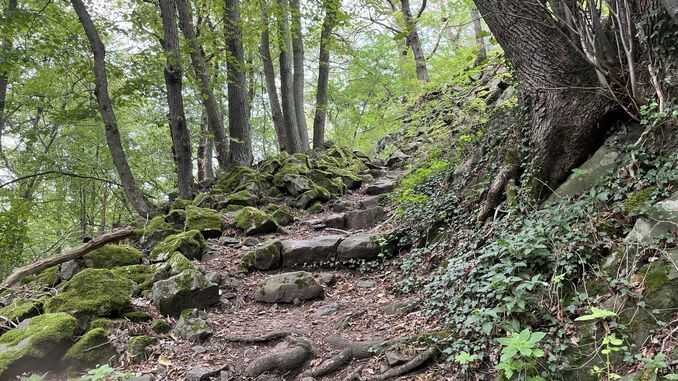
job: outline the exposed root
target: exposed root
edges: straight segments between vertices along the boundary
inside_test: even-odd
[[[228,342],[239,343],[252,344],[267,343],[272,341],[281,340],[289,336],[300,333],[293,331],[275,331],[261,336],[252,336],[248,335],[238,336],[227,336],[220,338]]]
[[[518,165],[513,164],[502,167],[487,191],[486,199],[477,217],[477,221],[481,223],[485,221],[495,209],[498,206],[501,199],[501,195],[509,181],[517,176],[518,170],[519,169]]]
[[[298,369],[312,357],[313,353],[311,344],[306,339],[294,339],[276,347],[273,352],[265,355],[256,359],[249,364],[245,370],[245,374],[250,377],[257,377],[262,374],[267,372],[276,373],[284,373]]]
[[[413,359],[402,365],[390,369],[382,374],[366,378],[362,381],[382,381],[394,378],[399,377],[417,369],[434,358],[438,353],[437,349],[432,347],[414,357]]]

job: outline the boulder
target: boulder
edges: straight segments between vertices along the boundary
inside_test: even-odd
[[[391,192],[395,189],[396,182],[394,180],[386,179],[382,179],[368,185],[364,190],[367,195],[379,195]]]
[[[278,226],[285,226],[289,225],[293,223],[295,219],[293,214],[289,207],[283,205],[277,208],[271,212],[271,216]]]
[[[33,372],[48,369],[56,366],[70,344],[77,329],[77,320],[71,315],[64,313],[51,313],[38,316],[24,321],[17,327],[0,336],[0,380],[10,380],[24,372]]]
[[[211,190],[216,193],[231,194],[243,190],[247,190],[253,193],[257,193],[262,187],[263,180],[260,172],[247,166],[237,166],[229,169],[228,171],[218,178],[216,183]]]
[[[79,261],[71,260],[63,263],[59,266],[59,277],[63,282],[70,279],[81,270],[81,265]]]
[[[298,174],[283,173],[279,173],[274,177],[273,182],[276,186],[283,189],[288,193],[293,196],[297,196],[307,191],[312,189],[315,185],[312,180],[305,176]]]
[[[337,249],[337,261],[366,260],[372,260],[378,258],[381,251],[378,241],[378,237],[366,234],[358,234],[349,237],[342,240]]]
[[[139,242],[143,248],[148,249],[152,248],[168,236],[177,233],[178,231],[175,227],[166,221],[164,216],[157,216],[152,219],[141,229]]]
[[[216,238],[221,235],[223,228],[223,216],[218,212],[212,209],[202,208],[191,206],[187,206],[186,211],[185,230],[189,231],[192,230],[197,230],[206,238]]]
[[[677,192],[667,199],[657,203],[649,208],[642,217],[637,220],[632,230],[625,239],[630,243],[643,243],[647,244],[652,243],[657,239],[669,236],[673,234],[678,234],[678,192]]]
[[[406,161],[410,159],[410,156],[406,154],[399,150],[394,151],[386,161],[386,166],[392,169],[396,168],[400,168],[404,165]]]
[[[282,249],[281,247],[282,268],[297,268],[305,265],[318,264],[333,262],[336,256],[338,246],[342,238],[341,236],[331,235],[308,240],[285,240],[281,241]]]
[[[270,303],[291,303],[297,301],[302,301],[320,298],[323,296],[323,289],[311,273],[300,271],[295,272],[279,274],[268,277],[258,288],[255,295],[255,300],[259,302]]]
[[[108,269],[85,269],[64,284],[59,293],[48,300],[44,306],[45,312],[50,313],[65,312],[77,317],[82,327],[86,326],[96,317],[110,317],[119,316],[131,306],[131,295],[135,286],[134,282],[118,275]]]
[[[151,322],[151,328],[153,332],[160,334],[168,333],[171,329],[171,327],[169,323],[165,320],[161,319],[156,319]]]
[[[22,298],[16,298],[7,306],[0,308],[0,316],[1,320],[8,320],[16,323],[40,314],[42,312],[43,306],[42,301]]]
[[[305,192],[298,197],[294,202],[294,206],[301,209],[305,209],[311,206],[316,202],[325,202],[330,200],[331,196],[330,192],[326,189],[320,186],[316,185],[312,189]]]
[[[120,266],[133,265],[141,263],[142,253],[135,248],[129,246],[119,245],[106,245],[89,253],[83,257],[85,266],[89,268],[110,268]]]
[[[179,319],[175,327],[172,332],[177,336],[188,340],[195,343],[201,343],[208,339],[213,334],[213,330],[209,326],[207,322],[207,314],[196,309],[187,309],[182,311]]]
[[[262,245],[254,250],[247,253],[241,260],[241,268],[246,271],[257,270],[267,270],[276,269],[281,267],[281,252],[282,246],[281,241],[276,240],[266,242]]]
[[[385,218],[385,211],[381,206],[368,209],[351,211],[346,213],[345,218],[345,224],[346,228],[355,230],[360,229],[367,229],[375,226]]]
[[[272,216],[254,207],[244,207],[234,215],[235,222],[235,226],[239,229],[245,232],[245,234],[250,235],[273,233],[278,230],[278,226],[272,217]]]
[[[177,275],[182,272],[190,269],[197,270],[193,263],[180,253],[176,251],[166,262],[155,265],[155,272],[153,278],[155,281],[162,280],[169,278],[169,277]]]
[[[176,316],[180,314],[184,309],[191,308],[204,308],[215,304],[219,302],[219,290],[217,285],[208,282],[206,278],[200,271],[193,269],[188,269],[170,278],[156,282],[153,286],[152,291],[152,296],[153,302],[158,308],[162,314]]]
[[[117,275],[129,279],[137,284],[137,291],[144,291],[150,289],[153,283],[154,269],[152,266],[144,265],[128,265],[130,266],[125,266],[113,268],[110,270]]]
[[[191,369],[187,372],[186,377],[186,381],[207,381],[216,376],[219,375],[223,368],[224,367],[207,367],[199,366]]]
[[[108,338],[104,328],[96,328],[90,330],[81,337],[64,355],[63,360],[69,365],[79,369],[84,369],[94,367],[100,364],[106,364],[111,362],[118,354]]]
[[[166,215],[165,219],[168,223],[172,225],[172,227],[176,229],[182,230],[185,224],[186,218],[186,212],[183,208],[181,209],[173,209]]]
[[[129,339],[127,346],[127,350],[130,357],[133,361],[141,361],[145,360],[148,356],[150,352],[148,348],[149,347],[157,343],[157,339],[155,337],[147,336],[134,336]]]
[[[248,190],[242,190],[225,196],[223,200],[219,203],[218,208],[220,209],[224,209],[230,206],[256,206],[259,199],[257,195]]]
[[[201,259],[207,245],[203,236],[198,230],[192,230],[181,233],[172,235],[165,238],[164,240],[154,247],[150,254],[149,259],[153,262],[163,262],[169,259],[177,251],[184,255],[186,258],[193,259]]]

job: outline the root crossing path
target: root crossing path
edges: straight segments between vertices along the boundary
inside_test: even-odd
[[[306,216],[278,233],[262,236],[234,238],[228,231],[210,243],[209,252],[199,265],[210,278],[220,284],[221,303],[205,312],[197,311],[188,325],[199,330],[195,335],[176,335],[175,330],[161,337],[145,361],[127,361],[126,369],[140,375],[136,380],[267,380],[271,381],[296,380],[384,380],[391,379],[442,380],[447,379],[435,362],[438,352],[425,335],[436,330],[435,322],[425,317],[418,297],[398,295],[396,284],[400,275],[398,267],[381,260],[378,238],[389,231],[389,211],[384,202],[386,195],[392,191],[402,171],[384,169],[376,172],[375,180],[325,206],[323,212]]]

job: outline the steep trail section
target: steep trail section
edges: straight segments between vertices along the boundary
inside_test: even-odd
[[[202,337],[198,334],[183,338],[172,335],[160,338],[153,355],[146,361],[131,365],[129,369],[139,373],[155,374],[163,379],[221,379],[302,380],[387,379],[416,370],[435,356],[435,350],[420,344],[421,334],[435,330],[435,326],[418,309],[419,300],[414,296],[404,299],[393,293],[394,271],[387,266],[376,271],[353,269],[366,260],[377,259],[382,252],[377,240],[388,228],[388,210],[382,205],[386,195],[404,172],[397,170],[373,171],[378,177],[361,188],[327,204],[321,213],[309,215],[280,232],[246,238],[240,243],[230,238],[210,241],[210,249],[199,265],[209,278],[221,284],[221,304],[195,319],[205,322],[210,333]],[[291,285],[282,278],[291,277]],[[252,259],[259,253],[260,260]]]

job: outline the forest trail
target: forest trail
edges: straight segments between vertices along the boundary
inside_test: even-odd
[[[420,298],[399,296],[395,286],[398,271],[391,271],[388,264],[367,266],[353,269],[328,263],[243,273],[241,262],[246,254],[272,240],[280,240],[284,246],[296,244],[297,250],[313,252],[316,257],[324,250],[336,251],[341,244],[330,242],[357,239],[354,250],[363,251],[357,255],[378,255],[378,251],[365,248],[365,237],[373,242],[389,229],[390,212],[378,204],[392,189],[404,172],[384,169],[372,171],[376,179],[326,205],[322,214],[311,214],[274,234],[233,239],[235,231],[224,231],[222,238],[209,240],[209,250],[200,263],[200,269],[221,284],[221,303],[204,314],[198,312],[194,318],[208,322],[209,333],[197,334],[195,339],[180,338],[172,334],[161,337],[150,358],[140,363],[129,363],[126,369],[138,373],[154,373],[157,379],[177,380],[242,379],[275,380],[347,380],[361,372],[366,379],[403,365],[428,348],[406,343],[395,343],[384,351],[374,348],[371,353],[344,361],[337,370],[314,378],[310,372],[342,352],[347,341],[354,344],[378,343],[384,340],[397,340],[411,338],[436,329],[435,323],[419,309]],[[268,279],[301,269],[310,272],[322,287],[320,295],[309,296],[310,300],[295,299],[290,303],[263,303],[255,300],[258,287]],[[258,359],[293,348],[297,342],[310,343],[309,350],[298,359],[271,368],[278,376],[263,373],[256,378],[239,378],[243,374],[254,376],[259,370],[250,369]],[[419,374],[416,379],[443,379],[430,368],[426,374]],[[272,338],[263,337],[273,333],[282,333]],[[147,300],[137,300],[150,306]],[[261,342],[235,342],[244,340]]]

